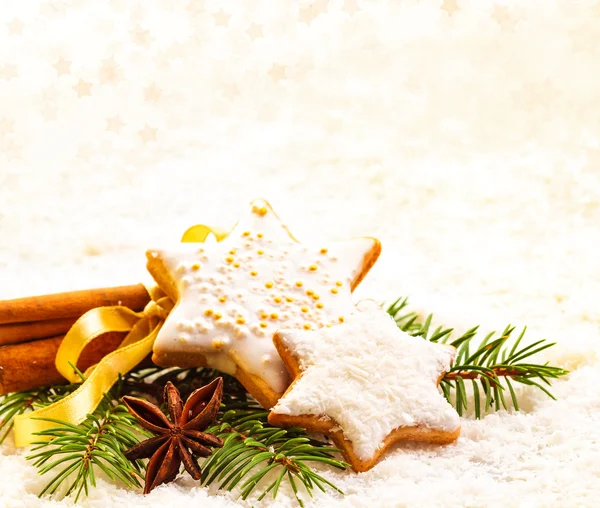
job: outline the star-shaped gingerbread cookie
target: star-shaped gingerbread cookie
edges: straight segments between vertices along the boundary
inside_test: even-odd
[[[266,201],[259,200],[252,203],[250,209],[223,241],[210,243],[180,243],[169,249],[152,249],[147,252],[147,268],[160,287],[176,304],[160,330],[153,349],[153,361],[160,366],[209,366],[235,376],[264,407],[269,408],[275,404],[290,382],[288,374],[272,342],[273,332],[282,327],[295,329],[314,330],[329,324],[342,322],[353,309],[351,293],[375,262],[380,252],[380,243],[371,237],[316,245],[300,244],[289,232]]]
[[[362,301],[342,325],[322,328],[316,331],[280,330],[274,335],[274,343],[294,381],[269,414],[269,423],[284,427],[299,427],[329,435],[356,472],[370,470],[391,445],[403,441],[418,441],[443,444],[456,440],[460,432],[459,416],[438,390],[437,386],[454,359],[456,352],[452,346],[432,343],[401,331],[387,313],[374,301]]]

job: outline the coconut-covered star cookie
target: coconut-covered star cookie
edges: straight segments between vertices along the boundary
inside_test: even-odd
[[[313,331],[327,324],[342,322],[353,309],[351,293],[375,262],[380,252],[380,243],[374,238],[363,238],[317,245],[299,244],[281,222],[267,202],[260,200],[252,203],[249,211],[223,241],[211,244],[183,243],[168,249],[152,249],[147,252],[148,270],[161,288],[176,304],[163,325],[154,344],[153,361],[162,366],[209,366],[235,376],[264,407],[269,408],[275,404],[290,382],[288,374],[272,342],[273,333],[281,327]]]
[[[429,342],[401,331],[387,313],[373,301],[362,301],[342,325],[322,328],[316,331],[278,330],[273,339],[279,353],[294,381],[269,414],[269,423],[284,427],[300,427],[329,435],[356,472],[369,470],[391,445],[402,441],[418,441],[443,444],[456,440],[460,432],[460,423],[458,414],[439,392],[437,386],[457,353],[453,347]]]

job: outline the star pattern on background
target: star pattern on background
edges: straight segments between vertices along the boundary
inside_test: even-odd
[[[76,158],[82,160],[87,161],[95,155],[95,151],[92,146],[88,143],[83,143],[79,145],[79,146],[76,153]]]
[[[118,65],[113,57],[102,60],[102,62],[99,71],[99,80],[101,84],[110,84],[115,85],[123,80],[123,73],[122,68]]]
[[[216,26],[228,27],[231,16],[231,15],[222,10],[220,10],[215,13],[211,14],[214,20]]]
[[[287,78],[286,74],[287,68],[286,66],[274,63],[271,68],[268,72],[268,75],[276,82],[283,80]]]
[[[152,37],[150,31],[142,28],[139,24],[131,31],[131,36],[134,43],[138,45],[146,47],[150,45],[152,41]]]
[[[145,144],[152,141],[156,141],[157,128],[153,128],[146,124],[143,129],[139,130],[138,133],[141,139],[143,144]]]
[[[355,14],[360,11],[360,8],[358,4],[357,0],[344,0],[343,8],[342,10],[348,14],[351,18]]]
[[[201,0],[200,1],[196,0],[192,0],[186,4],[185,9],[187,11],[196,14],[203,12],[204,12],[204,2]]]
[[[20,160],[22,153],[22,146],[14,140],[5,136],[4,138],[0,138],[0,156],[2,156],[9,161],[14,160]]]
[[[253,22],[252,22],[246,31],[250,38],[254,40],[255,39],[264,37],[263,33],[263,29],[262,25],[259,25]]]
[[[22,35],[24,29],[26,25],[19,19],[18,18],[15,18],[6,25],[8,30],[9,35],[14,36],[18,35]]]
[[[72,87],[73,89],[77,94],[78,98],[81,98],[87,96],[91,96],[91,91],[92,83],[87,82],[81,79],[79,79],[78,83]]]
[[[151,85],[147,86],[144,90],[144,97],[145,101],[156,104],[159,100],[162,94],[162,90],[158,87],[156,83],[152,83]]]
[[[65,59],[61,56],[60,56],[58,60],[53,64],[53,66],[57,73],[58,77],[70,74],[70,70],[71,62]]]
[[[11,134],[14,132],[14,127],[15,125],[14,120],[5,117],[1,117],[3,118],[0,118],[0,135],[4,135]]]
[[[318,16],[327,12],[328,4],[328,0],[317,0],[309,4],[299,8],[298,15],[299,21],[309,24],[318,17]]]
[[[106,129],[104,130],[117,133],[121,130],[124,125],[124,123],[121,119],[119,115],[117,115],[112,117],[108,117],[105,119],[106,123]]]
[[[460,10],[460,6],[458,4],[457,0],[443,0],[442,5],[441,3],[440,9],[444,11],[450,16],[451,16],[456,12]]]
[[[60,0],[47,0],[40,4],[39,14],[44,17],[50,17],[60,15],[64,15],[66,10],[71,7],[64,2]]]
[[[240,90],[237,84],[235,83],[228,83],[221,86],[221,92],[223,96],[224,97],[231,101],[232,100],[237,96],[240,94]]]
[[[495,21],[504,29],[509,31],[513,29],[516,25],[516,21],[510,16],[510,11],[508,7],[504,6],[494,5],[492,13],[491,18]]]
[[[0,79],[9,80],[19,77],[17,66],[14,64],[5,64],[0,67]]]

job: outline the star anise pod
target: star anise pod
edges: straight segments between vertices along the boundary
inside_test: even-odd
[[[124,395],[122,400],[130,412],[144,428],[157,436],[139,443],[124,453],[130,461],[150,457],[146,472],[144,493],[146,494],[159,485],[173,481],[178,473],[182,462],[189,474],[196,480],[200,480],[201,472],[196,456],[207,457],[212,453],[211,447],[223,447],[223,441],[214,435],[203,432],[214,420],[219,409],[223,393],[223,379],[219,377],[207,385],[194,391],[188,398],[184,406],[178,389],[169,381],[164,387],[164,398],[170,419],[166,417],[159,407],[143,399]]]

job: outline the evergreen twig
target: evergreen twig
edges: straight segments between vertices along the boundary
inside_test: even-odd
[[[453,329],[441,327],[432,328],[432,313],[423,318],[414,312],[407,312],[408,298],[399,298],[387,308],[387,312],[391,315],[401,329],[414,336],[419,336],[429,341],[449,344],[457,348],[457,356],[454,364],[441,381],[441,389],[444,395],[461,416],[468,409],[467,386],[465,381],[471,381],[469,390],[472,392],[475,418],[480,418],[489,411],[508,410],[507,398],[509,397],[515,410],[519,410],[518,400],[512,382],[536,387],[554,399],[549,389],[552,380],[568,374],[567,370],[546,364],[530,363],[529,358],[555,345],[542,339],[525,346],[520,346],[526,331],[526,327],[514,338],[515,327],[508,325],[499,336],[495,337],[495,332],[488,333],[475,348],[474,344],[478,333],[478,326],[468,330],[456,339],[451,338]]]
[[[0,396],[0,445],[4,442],[12,430],[14,425],[14,418],[19,415],[45,407],[61,399],[72,392],[80,386],[79,384],[69,384],[67,385],[58,385],[50,387],[42,387],[20,392]]]
[[[148,435],[140,426],[124,405],[117,403],[120,382],[102,401],[95,411],[87,416],[81,424],[73,425],[59,420],[43,418],[39,420],[55,423],[56,426],[37,433],[43,440],[34,442],[33,453],[26,458],[31,461],[41,475],[51,472],[55,474],[38,496],[52,495],[65,483],[71,482],[64,496],[75,492],[75,503],[83,493],[88,496],[90,486],[96,487],[96,474],[101,470],[111,481],[119,481],[131,488],[141,486],[140,481],[144,467],[141,461],[131,462],[124,456],[124,452],[138,442],[140,434]]]

